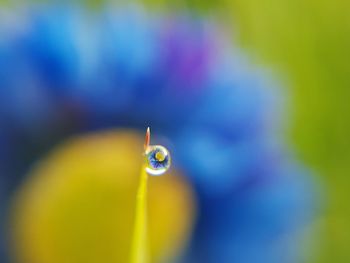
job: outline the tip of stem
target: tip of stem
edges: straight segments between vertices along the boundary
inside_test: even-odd
[[[144,146],[144,150],[146,151],[150,144],[150,127],[148,127],[146,131]]]

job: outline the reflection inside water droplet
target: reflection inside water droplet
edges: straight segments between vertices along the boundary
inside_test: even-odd
[[[169,168],[171,163],[171,160],[170,155],[168,151],[165,147],[158,145],[154,145],[156,146],[149,146],[146,152],[146,164],[147,162],[146,170],[148,174],[156,176],[161,175],[166,172]]]

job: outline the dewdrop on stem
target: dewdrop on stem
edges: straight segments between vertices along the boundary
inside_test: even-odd
[[[144,148],[144,152],[146,160],[145,159],[146,164],[145,168],[147,173],[150,175],[157,176],[164,174],[170,167],[171,163],[171,158],[168,150],[164,147],[160,145],[150,145],[150,128],[148,127],[146,132]]]

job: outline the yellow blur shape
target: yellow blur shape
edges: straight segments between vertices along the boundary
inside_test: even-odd
[[[139,171],[143,163],[143,136],[133,132],[125,131],[112,131],[82,136],[71,139],[54,150],[34,167],[15,196],[11,220],[13,224],[13,255],[16,262],[23,263],[127,263],[129,258]],[[171,261],[184,247],[191,231],[195,207],[193,196],[190,186],[178,172],[173,169],[165,175],[158,177],[149,176],[148,205],[148,233],[150,262]]]

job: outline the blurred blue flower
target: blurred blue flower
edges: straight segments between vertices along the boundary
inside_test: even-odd
[[[173,146],[174,163],[185,171],[196,191],[199,204],[199,216],[188,253],[183,258],[183,262],[234,262],[285,263],[298,261],[300,230],[310,219],[314,211],[314,188],[307,171],[299,166],[285,147],[280,135],[279,125],[282,99],[279,89],[265,70],[252,67],[240,51],[231,47],[230,42],[212,22],[185,14],[176,16],[155,14],[149,14],[138,7],[102,12],[86,12],[78,8],[54,6],[24,11],[14,14],[8,13],[0,19],[0,158],[2,178],[14,189],[26,168],[34,159],[58,140],[72,133],[109,127],[129,127],[142,130],[150,124],[156,133],[166,137]]]

